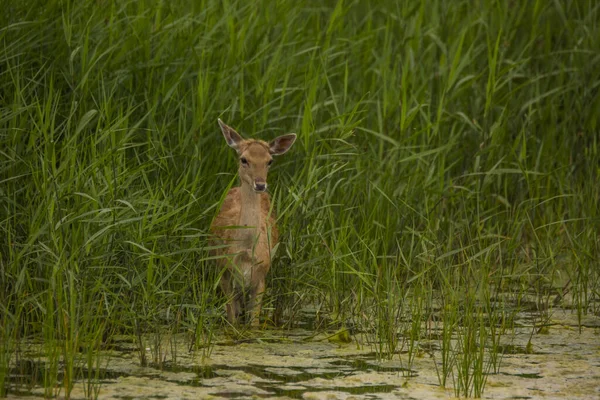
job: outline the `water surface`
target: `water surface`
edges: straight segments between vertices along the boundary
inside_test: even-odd
[[[165,337],[160,365],[141,367],[138,349],[132,338],[119,337],[101,354],[100,368],[86,378],[85,367],[79,370],[72,398],[86,398],[86,390],[97,391],[99,399],[195,399],[208,398],[241,399],[253,398],[276,399],[447,399],[455,396],[451,376],[445,388],[440,387],[435,365],[440,366],[440,340],[424,340],[419,343],[420,350],[410,365],[407,351],[401,350],[390,360],[380,361],[372,346],[363,342],[364,335],[351,335],[351,343],[332,343],[326,339],[333,332],[324,332],[316,336],[312,330],[298,329],[288,331],[268,330],[249,332],[237,339],[223,334],[209,354],[201,351],[189,352],[186,335]],[[488,373],[483,399],[600,399],[600,318],[593,316],[584,317],[580,331],[575,313],[565,310],[553,310],[550,327],[541,334],[531,335],[532,329],[525,324],[512,334],[504,336],[500,351],[501,362],[499,373]],[[11,370],[9,399],[24,395],[34,398],[43,395],[43,372],[47,362],[33,344]],[[152,360],[157,350],[149,346],[144,350],[148,360]],[[27,377],[36,376],[37,385],[30,387],[25,384]]]

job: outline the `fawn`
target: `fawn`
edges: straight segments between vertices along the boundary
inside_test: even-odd
[[[266,193],[268,169],[272,163],[272,156],[285,154],[295,142],[296,134],[288,134],[280,136],[268,143],[261,140],[244,139],[234,130],[219,119],[219,124],[227,144],[235,150],[239,158],[239,174],[241,185],[230,189],[223,202],[219,213],[210,227],[214,237],[213,243],[225,245],[217,250],[213,251],[213,255],[221,256],[217,260],[220,267],[224,269],[220,284],[222,290],[229,299],[226,307],[228,320],[232,324],[236,324],[239,316],[244,316],[255,327],[259,325],[259,318],[265,286],[265,278],[271,266],[271,251],[278,242],[278,233],[269,195]]]

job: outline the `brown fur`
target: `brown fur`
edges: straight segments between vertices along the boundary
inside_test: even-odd
[[[232,229],[223,230],[222,227],[229,226],[238,226],[239,220],[241,196],[240,191],[241,187],[232,187],[229,191],[222,204],[220,213],[214,220],[211,226],[212,230],[221,231],[218,235],[221,240],[235,240],[234,236],[231,232],[236,231]],[[275,211],[271,209],[271,203],[269,193],[261,193],[261,211],[262,215],[270,215],[269,222],[271,238],[271,249],[278,243],[278,230],[276,224],[276,218]],[[268,226],[265,224],[264,229]]]
[[[258,140],[244,140],[231,128],[219,121],[227,143],[236,150],[240,158],[239,173],[241,186],[230,189],[220,209],[211,226],[213,236],[212,245],[224,245],[211,253],[217,257],[217,262],[223,273],[220,283],[221,289],[229,298],[227,305],[227,318],[234,325],[240,315],[245,315],[254,326],[258,325],[266,277],[271,265],[272,251],[279,239],[275,215],[272,209],[269,195],[258,190],[256,186],[266,185],[268,165],[273,155],[284,154],[294,142],[296,135],[284,135],[269,143]]]

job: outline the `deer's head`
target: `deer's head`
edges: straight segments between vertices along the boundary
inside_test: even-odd
[[[267,188],[267,176],[268,170],[273,161],[273,156],[283,154],[288,151],[296,140],[296,134],[288,134],[277,137],[268,143],[264,141],[251,139],[245,140],[235,130],[224,123],[219,118],[218,122],[221,128],[224,138],[229,146],[236,150],[239,157],[239,174],[242,184],[247,184],[257,192],[264,192]]]

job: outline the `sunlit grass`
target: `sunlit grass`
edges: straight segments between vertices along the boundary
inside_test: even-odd
[[[180,331],[190,332],[190,348],[209,351],[223,318],[216,271],[206,248],[208,229],[223,193],[234,178],[235,161],[224,144],[216,123],[218,116],[247,136],[269,139],[293,131],[300,136],[293,150],[274,166],[270,177],[282,238],[268,283],[264,320],[290,327],[302,306],[318,306],[334,328],[350,323],[375,338],[373,346],[381,357],[414,357],[433,322],[440,324],[440,384],[453,383],[457,395],[480,395],[485,385],[484,373],[498,369],[495,347],[511,326],[516,311],[511,308],[529,293],[540,306],[540,322],[552,306],[567,298],[580,315],[598,311],[599,208],[600,10],[593,2],[491,1],[318,2],[158,1],[14,1],[5,2],[0,18],[0,233],[0,395],[6,395],[9,360],[26,340],[43,337],[51,360],[43,378],[49,396],[71,392],[73,369],[98,367],[93,354],[116,333],[134,334],[139,340],[141,364],[161,365],[160,336]],[[153,360],[146,359],[145,346],[153,348]],[[90,375],[88,393],[98,395]],[[500,299],[508,292],[511,305]],[[143,342],[154,335],[155,345]]]

